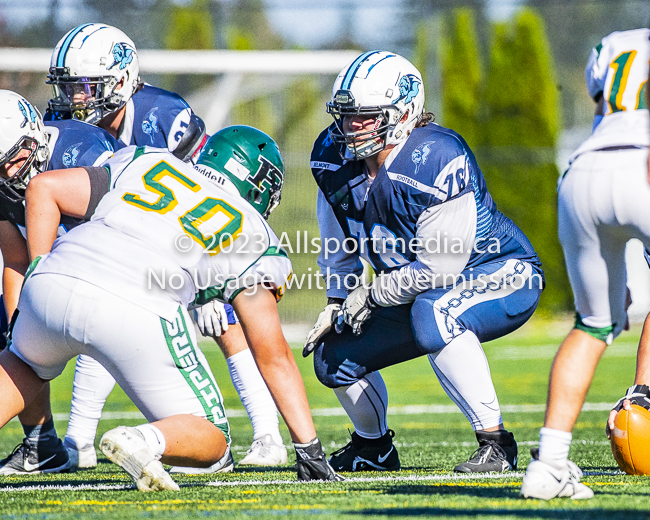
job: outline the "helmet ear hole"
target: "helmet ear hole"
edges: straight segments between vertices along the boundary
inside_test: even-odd
[[[252,204],[260,204],[263,202],[262,197],[262,195],[260,191],[256,189],[251,189],[247,194],[247,200]]]

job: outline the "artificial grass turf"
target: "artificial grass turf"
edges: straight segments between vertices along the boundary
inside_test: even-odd
[[[578,418],[570,457],[587,472],[584,481],[596,491],[594,499],[582,502],[559,499],[546,502],[518,498],[521,475],[530,459],[529,448],[536,444],[542,421],[548,375],[554,352],[570,325],[534,323],[521,332],[485,345],[507,428],[514,432],[519,443],[520,459],[518,474],[494,478],[454,477],[452,467],[469,456],[476,446],[474,435],[465,418],[455,410],[437,382],[425,357],[383,371],[390,397],[389,426],[396,431],[395,441],[402,461],[403,471],[383,474],[364,473],[352,474],[347,482],[327,484],[296,484],[291,464],[281,468],[262,468],[215,476],[174,476],[181,486],[181,493],[143,494],[132,489],[129,477],[101,455],[98,468],[73,474],[0,477],[0,518],[202,518],[206,517],[269,518],[289,516],[335,518],[409,518],[417,515],[456,518],[647,518],[650,479],[619,474],[604,433],[607,410],[585,411]],[[638,329],[619,338],[605,355],[586,402],[593,403],[614,403],[633,379]],[[303,373],[319,436],[328,453],[348,442],[349,418],[335,412],[341,409],[332,392],[315,381],[310,359],[304,361],[297,350],[295,356]],[[203,346],[223,393],[227,409],[236,411],[231,418],[234,457],[240,460],[252,440],[252,430],[229,380],[226,364],[216,348],[205,342]],[[132,417],[101,420],[99,434],[120,424],[134,425],[143,421],[133,417],[135,408],[118,388],[105,406],[109,416]],[[57,418],[68,412],[73,364],[52,385],[53,408]],[[23,438],[19,424],[13,420],[0,433],[0,452],[7,453]],[[61,437],[65,430],[65,420],[56,422]],[[285,442],[289,444],[288,432],[282,427]]]

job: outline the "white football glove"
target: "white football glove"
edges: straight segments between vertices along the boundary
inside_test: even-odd
[[[361,326],[371,316],[371,309],[377,307],[372,299],[371,294],[372,285],[362,285],[353,290],[348,296],[341,307],[335,326],[336,332],[340,334],[343,330],[344,324],[348,324],[352,329],[355,335],[361,334]]]
[[[224,304],[214,300],[194,309],[194,318],[202,335],[206,337],[221,336],[222,332],[228,331],[228,318]]]
[[[334,322],[341,308],[341,303],[329,303],[319,315],[316,323],[307,336],[305,344],[302,353],[303,357],[307,357],[321,341],[324,336],[331,331]]]

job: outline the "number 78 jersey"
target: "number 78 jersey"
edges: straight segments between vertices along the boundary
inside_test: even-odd
[[[90,221],[57,240],[50,254],[33,273],[53,272],[83,279],[144,307],[165,318],[172,318],[179,305],[201,304],[213,299],[230,302],[243,290],[260,284],[274,291],[279,300],[291,275],[291,263],[273,231],[259,213],[235,191],[227,191],[166,151],[152,148],[137,148],[132,146],[119,151],[103,165],[110,172],[110,188],[99,203]]]

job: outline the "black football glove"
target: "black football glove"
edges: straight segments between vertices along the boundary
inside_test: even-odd
[[[630,400],[631,404],[635,404],[644,408],[650,411],[650,390],[648,386],[644,385],[634,385],[629,387],[625,395],[614,404],[613,410],[620,411],[623,407],[623,401],[627,399]]]
[[[296,462],[298,477],[298,481],[341,481],[345,479],[336,473],[327,461],[320,442],[317,437],[307,444],[294,443],[296,455]]]

